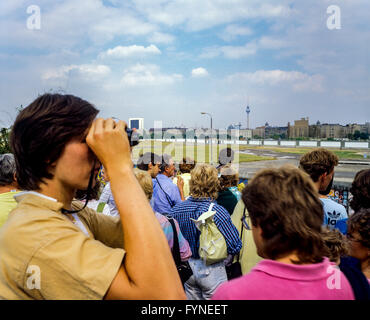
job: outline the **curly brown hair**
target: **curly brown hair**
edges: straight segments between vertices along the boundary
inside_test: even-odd
[[[350,191],[352,193],[353,197],[350,202],[350,206],[355,212],[363,208],[370,208],[370,169],[366,169],[364,170],[358,171],[353,181]]]
[[[221,175],[219,179],[220,184],[220,188],[221,190],[225,190],[230,187],[237,186],[239,181],[239,174],[229,165],[227,165],[220,170]]]
[[[370,208],[365,208],[367,209],[361,209],[357,212],[351,215],[349,218],[347,223],[348,227],[348,233],[350,234],[357,231],[361,238],[361,242],[365,247],[370,249]]]
[[[344,235],[337,229],[332,229],[332,230],[326,227],[322,227],[322,236],[326,247],[328,251],[328,258],[333,262],[337,262],[340,258],[342,256],[347,256],[349,253],[349,247]]]
[[[320,176],[325,173],[331,173],[335,166],[337,166],[339,159],[335,154],[328,150],[324,148],[317,148],[303,155],[300,159],[299,168],[303,170],[310,175],[311,179],[315,182],[317,182]]]
[[[189,173],[194,169],[196,165],[196,161],[194,159],[187,157],[188,158],[183,158],[182,163],[179,164],[179,169],[182,175],[184,173]]]
[[[191,172],[191,178],[189,182],[190,195],[195,198],[208,198],[217,199],[218,195],[219,187],[218,174],[217,169],[212,166],[208,164],[198,164]]]
[[[291,165],[287,165],[280,168],[272,168],[259,171],[245,188],[242,193],[242,198],[251,218],[252,225],[261,228],[264,241],[263,252],[264,256],[270,259],[275,260],[295,251],[298,257],[298,261],[291,261],[296,264],[311,263],[316,263],[321,262],[323,258],[327,253],[321,233],[321,229],[323,218],[323,208],[318,194],[312,181],[306,173]]]

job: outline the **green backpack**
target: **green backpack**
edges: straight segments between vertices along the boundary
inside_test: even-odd
[[[201,232],[199,242],[199,252],[200,258],[204,261],[206,265],[210,265],[219,262],[223,260],[227,257],[227,246],[224,237],[217,227],[213,218],[217,211],[212,211],[214,204],[212,202],[207,212],[205,212],[196,220],[192,219],[196,226]]]

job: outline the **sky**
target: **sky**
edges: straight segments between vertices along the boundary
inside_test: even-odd
[[[285,126],[289,122],[308,116],[310,123],[370,123],[370,1],[366,0],[113,0],[14,0],[10,1],[0,0],[0,127],[9,126],[14,120],[19,106],[27,106],[40,94],[51,92],[74,94],[94,104],[100,111],[100,117],[115,117],[126,121],[131,117],[144,117],[146,129],[154,127],[154,121],[162,121],[162,126],[209,127],[210,118],[200,112],[212,114],[213,127],[223,129],[234,123],[247,127],[246,105],[250,106],[250,128],[261,126],[267,122],[272,126]],[[332,4],[341,11],[329,9]]]

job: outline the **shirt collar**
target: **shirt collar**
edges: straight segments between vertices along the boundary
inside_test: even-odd
[[[55,199],[51,197],[46,196],[40,193],[33,191],[24,191],[14,195],[15,200],[19,203],[26,204],[30,204],[33,206],[45,208],[45,207],[53,211],[60,211],[63,206],[63,204]]]
[[[328,258],[324,257],[323,261],[319,263],[303,265],[290,264],[279,262],[273,260],[267,259],[263,260],[256,265],[254,269],[271,275],[275,277],[285,278],[286,279],[308,281],[324,278],[328,276],[327,270],[330,265],[335,266],[335,264],[330,262]]]
[[[186,199],[194,202],[211,202],[215,201],[213,199],[209,197],[205,198],[195,198],[191,196],[188,197],[190,198]]]

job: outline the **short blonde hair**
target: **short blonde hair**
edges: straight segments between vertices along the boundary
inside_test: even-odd
[[[191,172],[191,178],[189,182],[190,193],[192,197],[197,198],[208,198],[217,199],[219,189],[219,185],[218,174],[217,169],[212,166],[208,164],[197,164]]]
[[[146,171],[141,170],[137,168],[134,168],[134,172],[135,176],[149,201],[150,200],[151,200],[153,192],[153,186],[152,179],[149,173]]]

